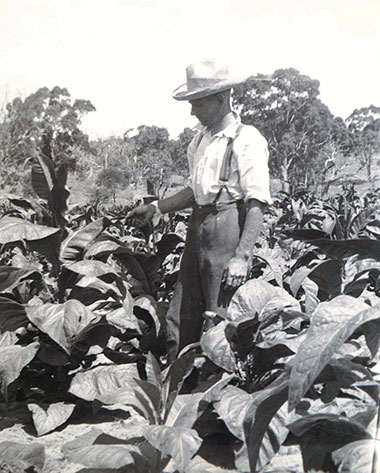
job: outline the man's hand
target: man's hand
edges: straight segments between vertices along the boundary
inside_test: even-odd
[[[224,283],[224,290],[231,290],[236,289],[246,282],[249,272],[251,268],[251,258],[246,258],[235,256],[233,256],[230,260],[227,266],[224,270],[222,276],[222,283]]]
[[[142,227],[146,225],[151,221],[153,217],[156,212],[156,207],[151,204],[140,206],[131,211],[127,214],[127,218],[128,222],[137,227]]]

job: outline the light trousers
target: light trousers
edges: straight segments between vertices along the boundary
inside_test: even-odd
[[[199,341],[203,323],[203,311],[212,311],[222,316],[226,313],[229,301],[235,291],[225,291],[221,282],[223,271],[236,250],[245,221],[245,210],[244,201],[232,201],[230,202],[219,202],[205,206],[194,206],[187,233],[184,252],[182,257],[179,274],[167,315],[167,338],[169,359],[173,359],[180,350],[189,344]]]

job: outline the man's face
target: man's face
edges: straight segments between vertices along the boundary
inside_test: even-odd
[[[191,115],[194,115],[200,122],[203,125],[210,128],[215,122],[218,118],[219,113],[222,103],[217,94],[216,94],[194,100],[189,101],[191,105]]]

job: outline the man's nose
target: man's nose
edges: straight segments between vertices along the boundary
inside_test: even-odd
[[[196,115],[194,107],[194,105],[192,105],[191,108],[191,115]]]

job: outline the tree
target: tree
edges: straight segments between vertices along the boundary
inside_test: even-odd
[[[353,142],[352,150],[360,158],[361,167],[366,168],[368,181],[373,184],[372,179],[372,168],[374,157],[380,153],[380,107],[371,106],[354,110],[352,114],[345,120],[351,133]]]
[[[343,150],[348,144],[348,133],[343,120],[333,116],[326,105],[322,103],[318,97],[319,93],[319,82],[305,75],[301,75],[297,70],[292,68],[276,70],[270,77],[260,74],[249,78],[244,84],[234,88],[233,103],[240,111],[243,123],[255,126],[264,135],[268,142],[270,153],[269,167],[272,175],[281,179],[285,190],[289,190],[290,184],[301,183],[308,184],[315,183],[323,163],[318,159],[320,150],[329,142],[337,143]]]
[[[177,139],[171,141],[171,154],[173,162],[174,169],[177,174],[187,174],[188,170],[187,149],[191,141],[195,135],[196,131],[187,127],[179,134]]]
[[[46,86],[27,96],[24,100],[18,97],[6,105],[6,109],[3,115],[0,128],[1,150],[0,160],[2,169],[6,172],[10,170],[18,169],[28,161],[34,158],[37,154],[46,156],[51,159],[56,167],[64,164],[70,169],[75,169],[75,161],[71,155],[75,147],[88,148],[88,137],[79,128],[83,114],[96,110],[89,100],[72,100],[66,88],[55,87],[50,91]]]
[[[85,170],[91,172],[94,166],[102,170],[113,167],[118,170],[126,182],[133,177],[133,171],[131,163],[133,152],[133,146],[122,138],[112,136],[107,138],[94,140],[90,143],[90,147],[92,158],[92,162],[82,162],[81,165],[83,168],[82,172]]]
[[[166,128],[154,126],[150,126],[142,125],[137,128],[137,133],[133,133],[129,131],[125,133],[124,140],[131,145],[132,155],[131,166],[135,168],[139,176],[139,180],[148,179],[154,183],[156,196],[165,191],[169,177],[173,174],[173,164],[170,146],[169,134]]]
[[[118,189],[126,186],[126,182],[123,176],[117,168],[113,167],[107,167],[100,172],[97,177],[96,182],[97,185],[102,187],[104,190],[103,194],[106,195],[111,196],[113,201],[113,205],[116,206],[116,194]]]

